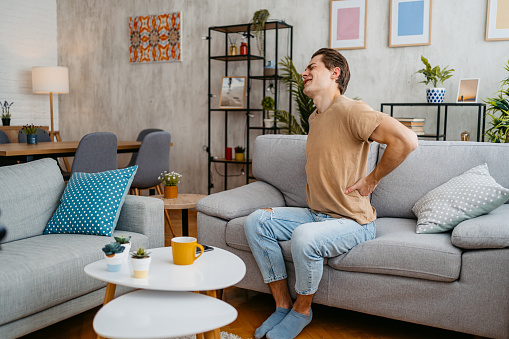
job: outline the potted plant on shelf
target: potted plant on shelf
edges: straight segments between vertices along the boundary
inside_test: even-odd
[[[239,145],[235,147],[235,157],[236,161],[244,161],[244,154],[245,148]]]
[[[10,107],[12,106],[13,102],[12,102],[9,104],[6,100],[3,105],[0,102],[0,105],[2,109],[2,116],[1,114],[2,124],[4,126],[10,126],[11,115],[10,112]]]
[[[486,115],[491,117],[490,128],[485,133],[485,134],[491,142],[498,143],[509,143],[509,76],[500,82],[500,89],[495,94],[498,96],[491,98],[487,98],[482,100],[490,106],[486,111]],[[504,69],[509,72],[509,60]]]
[[[452,77],[452,73],[455,69],[447,69],[448,66],[442,69],[438,66],[432,67],[426,58],[421,55],[421,60],[426,67],[416,72],[417,73],[422,73],[426,78],[426,80],[421,82],[427,85],[431,82],[433,84],[433,88],[427,88],[426,92],[427,102],[430,103],[442,103],[444,99],[445,93],[445,88],[437,88],[437,84],[443,84],[444,81]]]
[[[115,241],[125,248],[124,252],[127,253],[129,253],[131,248],[131,241],[130,243],[131,236],[128,236],[127,238],[122,235],[123,236],[118,237],[114,237]],[[128,256],[124,256],[124,262],[128,262],[127,261]]]
[[[103,247],[102,250],[104,254],[109,272],[116,272],[120,271],[124,256],[124,252],[125,248],[121,244],[117,242],[111,242]]]
[[[264,120],[264,127],[269,128],[273,128],[275,124],[275,120],[273,114],[270,112],[274,110],[274,100],[272,97],[268,96],[263,98],[261,103],[262,107],[266,113]]]
[[[270,15],[269,11],[266,9],[257,10],[253,15],[251,27],[252,27],[252,32],[255,36],[257,44],[257,46],[261,56],[264,56],[265,54],[264,48],[265,24],[268,19]]]
[[[23,126],[21,132],[27,135],[27,143],[30,144],[37,144],[37,135],[39,132],[39,130],[40,126],[36,126],[32,124],[30,125],[26,124],[28,125]]]
[[[151,261],[151,257],[149,256],[150,252],[146,252],[143,247],[139,247],[137,251],[131,253],[131,262],[133,270],[134,278],[142,279],[147,278]]]
[[[172,199],[177,198],[178,194],[178,185],[180,182],[182,175],[179,174],[173,171],[169,173],[165,170],[158,178],[160,182],[164,185],[164,198],[167,199]]]

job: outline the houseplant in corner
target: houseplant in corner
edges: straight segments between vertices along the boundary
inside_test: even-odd
[[[416,72],[417,73],[421,73],[425,76],[426,80],[421,82],[427,85],[431,82],[433,84],[433,88],[427,88],[426,92],[427,102],[430,103],[442,103],[444,99],[445,93],[445,88],[437,88],[437,84],[443,84],[444,81],[452,77],[452,73],[455,69],[447,69],[448,65],[442,69],[438,66],[432,67],[426,58],[421,55],[421,60],[426,67]]]
[[[27,135],[27,143],[30,144],[37,144],[37,136],[40,126],[36,126],[32,124],[30,125],[26,124],[28,125],[23,126],[21,132]]]
[[[143,247],[139,247],[137,251],[131,253],[131,262],[133,270],[134,278],[142,279],[147,278],[149,270],[150,262],[151,264],[150,252],[146,252]]]
[[[123,236],[118,237],[114,237],[115,241],[125,248],[124,252],[127,253],[129,253],[131,248],[131,241],[130,243],[131,236],[128,236],[127,238],[122,235]],[[124,262],[127,262],[128,256],[124,256]]]
[[[158,178],[160,182],[164,185],[164,198],[167,199],[172,199],[177,198],[178,194],[178,185],[182,176],[182,175],[179,174],[173,171],[169,173],[165,170]]]
[[[11,115],[9,111],[11,106],[12,106],[13,102],[12,102],[9,104],[6,100],[3,105],[0,102],[0,106],[2,109],[2,116],[1,114],[2,124],[4,126],[10,126]]]
[[[244,161],[244,154],[245,148],[239,145],[235,147],[235,157],[236,161]]]
[[[509,143],[509,76],[500,82],[500,88],[496,93],[497,96],[492,98],[487,98],[483,101],[489,105],[486,115],[491,117],[490,128],[485,133],[485,134],[491,142],[498,143]],[[504,68],[504,69],[509,72],[509,60]]]
[[[109,272],[116,272],[120,271],[124,256],[124,252],[125,248],[121,244],[117,242],[111,242],[103,247],[102,250],[104,254]]]

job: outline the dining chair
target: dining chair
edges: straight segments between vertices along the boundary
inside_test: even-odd
[[[6,133],[2,131],[0,131],[0,144],[3,144],[10,143],[10,140]]]
[[[108,132],[96,132],[85,135],[80,141],[78,145],[70,172],[63,172],[64,180],[69,180],[72,174],[76,172],[94,173],[117,169],[117,138],[115,134]]]
[[[37,136],[38,134],[37,141],[40,142],[51,142],[51,139],[47,131],[43,129],[39,128],[37,131]],[[18,142],[21,143],[27,143],[27,135],[22,132],[22,130],[21,129],[18,133]]]
[[[142,143],[146,135],[150,134],[150,133],[163,131],[162,129],[152,128],[148,128],[150,129],[145,129],[139,132],[138,136],[136,140],[137,141],[141,141]],[[138,152],[133,152],[129,163],[128,167],[134,166]]]

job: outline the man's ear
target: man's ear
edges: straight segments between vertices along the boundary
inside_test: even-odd
[[[340,76],[341,72],[341,69],[338,67],[334,67],[332,71],[331,78],[332,79],[336,79]]]

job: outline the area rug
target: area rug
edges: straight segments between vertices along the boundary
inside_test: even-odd
[[[242,338],[236,335],[226,332],[221,332],[221,339],[242,339]],[[173,339],[196,339],[196,337],[195,335],[192,335],[188,336],[174,338],[170,338]]]

